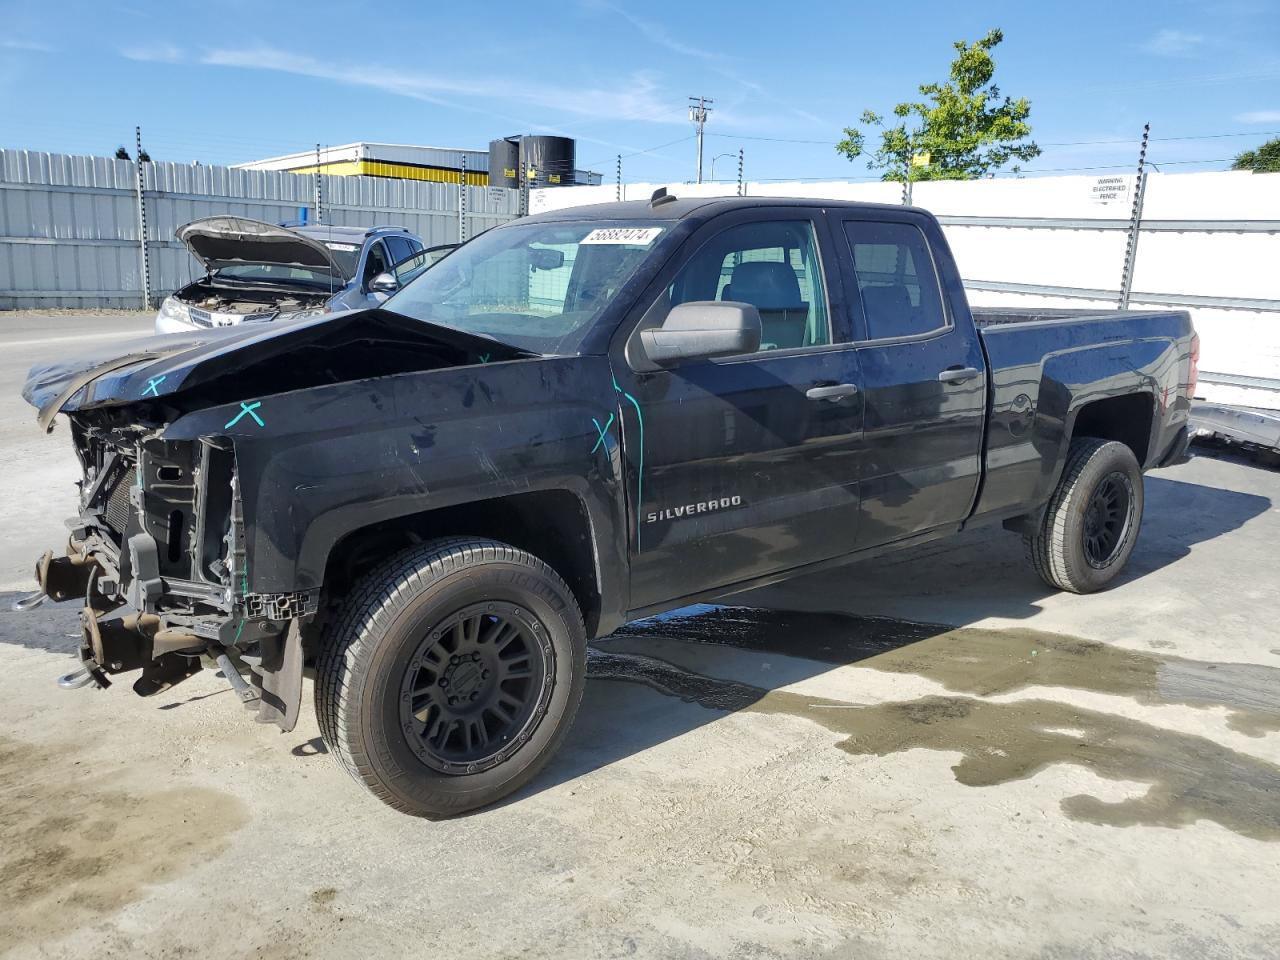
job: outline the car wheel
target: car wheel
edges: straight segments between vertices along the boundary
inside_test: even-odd
[[[1143,476],[1132,450],[1123,443],[1087,437],[1072,440],[1063,473],[1036,532],[1023,537],[1027,555],[1039,576],[1052,587],[1076,593],[1089,593],[1107,586],[1121,571],[1132,553],[1140,528],[1144,503]]]
[[[316,665],[315,706],[324,741],[345,769],[379,798],[401,812],[432,818],[446,817],[492,803],[526,784],[555,751],[572,723],[584,689],[586,640],[581,614],[571,590],[547,564],[520,549],[493,540],[450,538],[411,548],[367,575],[351,594],[326,639]]]

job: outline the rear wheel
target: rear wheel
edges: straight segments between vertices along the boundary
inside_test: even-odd
[[[585,633],[576,601],[562,579],[542,561],[514,547],[491,540],[447,539],[412,548],[368,575],[350,596],[317,661],[316,706],[323,738],[344,768],[383,801],[407,814],[441,818],[491,803],[526,784],[552,755],[570,726],[582,695],[585,673]]]
[[[1086,437],[1073,439],[1061,479],[1050,500],[1042,523],[1034,533],[1023,537],[1027,555],[1039,575],[1052,587],[1077,593],[1093,592],[1106,586],[1122,570],[1135,545],[1143,513],[1143,479],[1137,460],[1128,446],[1118,442]]]

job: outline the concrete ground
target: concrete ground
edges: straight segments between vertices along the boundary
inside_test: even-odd
[[[582,711],[563,751],[531,786],[500,807],[439,824],[403,817],[375,803],[330,760],[309,711],[293,734],[254,724],[211,671],[151,700],[138,699],[123,682],[104,692],[57,690],[52,679],[71,666],[77,612],[60,607],[0,615],[0,953],[13,957],[731,957],[1272,957],[1280,955],[1280,570],[1280,473],[1228,459],[1204,457],[1148,476],[1144,532],[1122,583],[1104,595],[1054,595],[1027,570],[1016,537],[990,530],[734,598],[733,604],[632,626],[597,646]],[[40,318],[0,314],[0,572],[5,612],[41,549],[59,546],[75,473],[65,424],[43,438],[15,394],[27,364],[75,346],[108,345],[148,318]]]

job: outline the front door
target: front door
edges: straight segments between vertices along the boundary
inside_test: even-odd
[[[649,373],[638,373],[615,361],[628,462],[634,476],[628,492],[632,511],[632,606],[633,611],[845,553],[852,549],[858,514],[856,464],[862,416],[856,354],[849,341],[843,305],[830,297],[833,255],[820,209],[769,208],[720,217],[691,237],[685,257],[667,269],[658,300],[645,316],[645,324],[661,320],[671,305],[698,300],[730,300],[755,304],[762,317],[762,341],[758,353],[691,362]]]
[[[956,316],[965,303],[945,293],[959,284],[949,260],[936,263],[925,231],[937,230],[930,221],[908,211],[890,214],[878,211],[862,219],[842,211],[833,214],[834,230],[845,243],[842,260],[864,391],[864,452],[860,473],[861,510],[857,538],[859,548],[876,546],[962,522],[971,511],[981,474],[981,450],[985,420],[986,378],[983,352],[970,316]],[[946,286],[940,280],[939,266],[946,268]]]

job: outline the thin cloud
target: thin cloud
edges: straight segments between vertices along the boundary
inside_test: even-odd
[[[497,112],[458,102],[460,98],[522,102],[546,110],[580,116],[666,124],[684,123],[681,106],[660,91],[656,78],[648,72],[638,70],[614,87],[531,85],[527,81],[491,76],[436,75],[394,68],[384,68],[322,60],[267,45],[209,49],[189,54],[172,44],[158,43],[121,49],[121,54],[129,59],[153,62],[182,62],[239,69],[271,71],[371,89],[432,104],[502,116]]]
[[[1256,111],[1251,111],[1238,114],[1234,117],[1235,121],[1244,124],[1280,124],[1280,110],[1260,110]]]
[[[132,45],[120,49],[119,53],[127,59],[142,62],[153,62],[174,63],[181,62],[187,59],[183,50],[174,44],[165,42]]]
[[[795,106],[788,100],[773,93],[763,85],[734,68],[732,59],[722,53],[701,48],[673,36],[661,25],[635,15],[616,4],[592,0],[586,5],[590,8],[609,11],[633,26],[649,41],[674,53],[703,61],[716,73],[771,103],[785,107],[788,112],[810,124],[830,126],[828,122],[810,112]],[[721,112],[720,122],[741,126],[760,126],[767,118],[750,118]]]
[[[633,15],[620,7],[610,4],[590,4],[602,9],[606,9],[621,17],[637,29],[650,41],[682,56],[689,56],[708,61],[722,61],[726,59],[723,54],[703,49],[686,43],[673,37],[660,25]]]
[[[29,52],[50,53],[55,52],[56,48],[49,44],[39,41],[6,38],[0,40],[0,49]]]
[[[1184,56],[1195,51],[1204,44],[1205,39],[1203,35],[1175,29],[1166,28],[1159,31],[1143,45],[1143,49],[1149,53],[1161,56]]]

